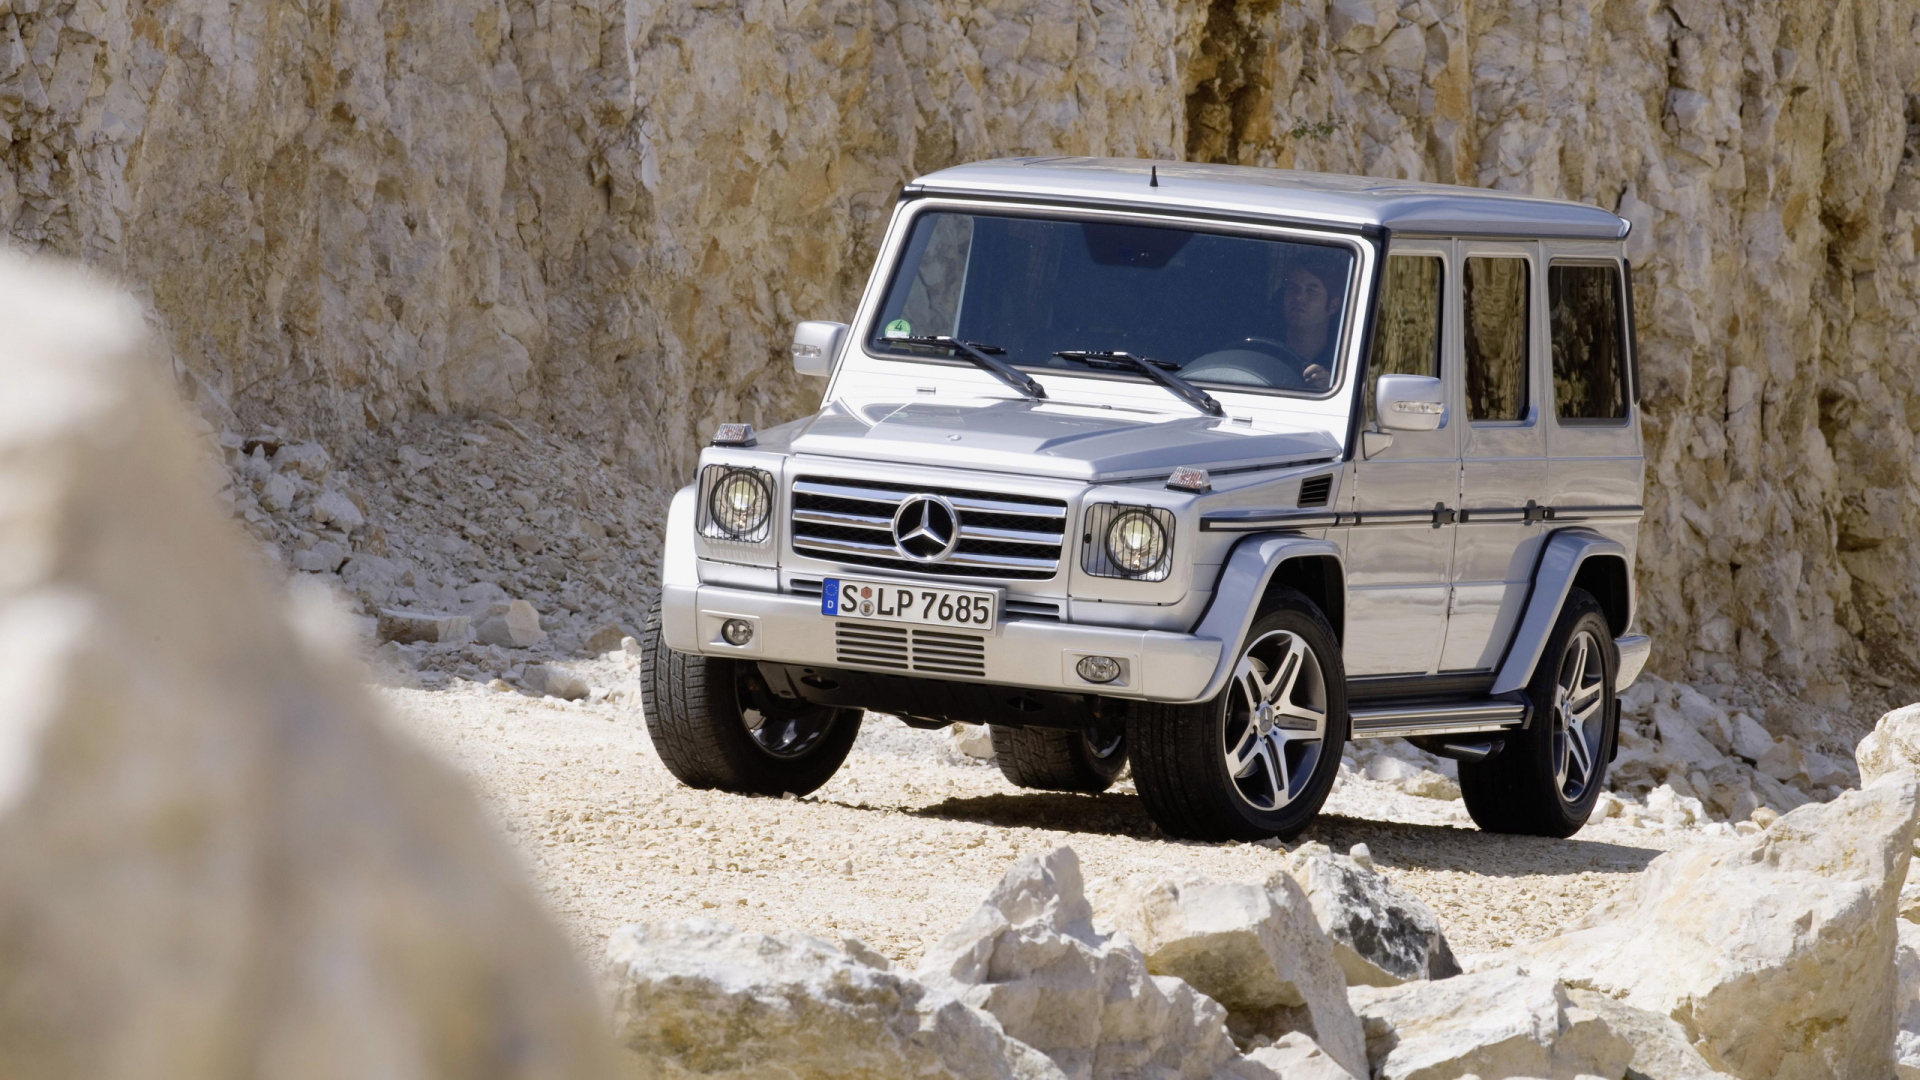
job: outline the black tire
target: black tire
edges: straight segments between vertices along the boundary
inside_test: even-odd
[[[669,649],[662,640],[658,599],[649,606],[642,632],[642,698],[647,729],[658,756],[675,777],[690,787],[760,795],[809,794],[827,782],[844,762],[857,735],[862,717],[861,711],[787,702],[771,695],[755,664],[726,658],[684,654]]]
[[[1570,590],[1527,690],[1533,709],[1527,728],[1506,733],[1504,750],[1488,761],[1460,764],[1459,781],[1466,806],[1475,823],[1488,832],[1566,838],[1583,828],[1605,783],[1607,766],[1617,738],[1614,681],[1618,663],[1610,627],[1596,599],[1582,588]]]
[[[994,725],[989,729],[997,763],[1006,779],[1017,786],[1029,789],[1096,793],[1108,789],[1127,767],[1127,745],[1123,730],[1073,730],[1042,728],[1014,728]]]
[[[1316,605],[1295,590],[1279,589],[1275,608],[1255,621],[1246,637],[1227,687],[1214,701],[1189,705],[1143,704],[1130,715],[1127,732],[1135,785],[1152,819],[1169,835],[1200,840],[1249,840],[1296,835],[1316,817],[1336,778],[1348,729],[1346,681],[1338,639]],[[1308,654],[1289,685],[1273,687],[1290,698],[1292,710],[1302,710],[1302,692],[1320,716],[1317,739],[1286,737],[1303,731],[1268,710],[1264,720],[1243,705],[1254,686],[1242,680],[1252,655],[1259,677],[1269,673],[1268,663],[1285,664],[1295,641],[1305,646]],[[1285,779],[1268,770],[1276,751],[1287,764]],[[1247,763],[1236,776],[1227,759],[1235,754]],[[1273,686],[1286,677],[1283,670],[1274,673]],[[1275,798],[1283,787],[1287,798]]]

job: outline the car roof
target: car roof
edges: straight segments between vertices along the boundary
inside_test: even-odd
[[[1027,157],[984,161],[941,170],[911,182],[905,192],[1033,199],[1262,218],[1348,228],[1383,227],[1393,232],[1425,235],[1623,240],[1631,227],[1625,219],[1595,206],[1484,189],[1403,180],[1226,165],[1083,157]]]

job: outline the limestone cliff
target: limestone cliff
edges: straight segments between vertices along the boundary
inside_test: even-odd
[[[1914,684],[1920,652],[1915,356],[1920,208],[1909,113],[1920,85],[1920,3],[1855,0],[1217,1],[1213,3],[675,2],[588,0],[0,0],[0,227],[15,245],[70,254],[122,277],[146,299],[201,407],[234,424],[285,423],[342,447],[416,412],[490,412],[542,422],[660,485],[685,474],[699,433],[721,418],[770,423],[805,411],[818,391],[787,371],[783,347],[792,321],[848,313],[898,183],[953,162],[1026,151],[1178,157],[1435,179],[1586,199],[1632,218],[1651,462],[1641,592],[1661,671],[1726,682],[1756,670],[1838,704],[1848,693],[1844,675]]]

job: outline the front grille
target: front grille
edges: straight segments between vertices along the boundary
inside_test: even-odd
[[[1043,581],[1058,573],[1067,509],[1064,500],[863,480],[802,477],[794,480],[791,543],[796,554],[846,564],[880,567],[918,574]],[[952,505],[958,517],[959,541],[950,555],[936,563],[905,558],[895,546],[891,525],[901,502],[916,494],[940,495]]]
[[[850,666],[945,675],[985,676],[984,640],[981,636],[938,630],[840,621],[835,626],[837,663]]]

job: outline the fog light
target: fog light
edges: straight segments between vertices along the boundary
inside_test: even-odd
[[[721,633],[724,640],[729,644],[737,647],[746,645],[753,639],[754,629],[751,623],[742,619],[728,619],[722,624]]]
[[[1100,684],[1110,683],[1121,675],[1121,663],[1116,659],[1108,656],[1090,655],[1081,658],[1076,665],[1076,670],[1080,677],[1089,682]]]

